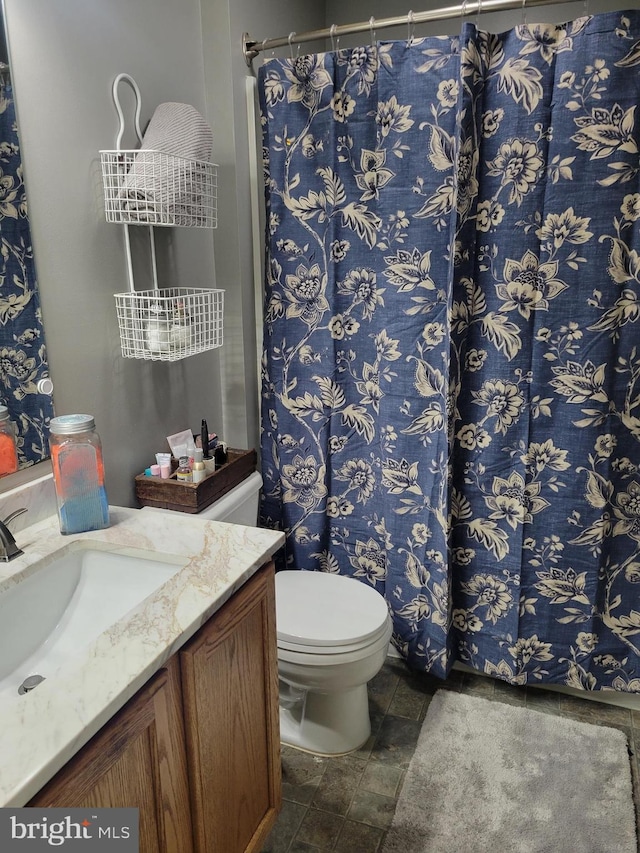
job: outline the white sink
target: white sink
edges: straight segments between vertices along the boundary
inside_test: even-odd
[[[42,560],[26,578],[0,593],[0,695],[8,690],[16,694],[24,679],[32,675],[49,676],[151,594],[186,565],[186,559],[127,549],[112,551],[101,549],[100,543],[85,541],[74,542]]]

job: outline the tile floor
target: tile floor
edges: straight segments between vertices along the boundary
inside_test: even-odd
[[[640,713],[536,688],[514,687],[483,676],[453,671],[445,683],[433,677],[411,673],[400,659],[389,657],[380,673],[368,685],[373,733],[362,749],[347,756],[332,758],[318,757],[284,746],[282,752],[283,776],[283,809],[263,849],[263,853],[316,853],[321,850],[339,853],[378,853],[393,816],[396,802],[431,698],[437,689],[446,689],[479,696],[495,701],[521,705],[544,712],[622,729],[628,736],[632,759],[636,813],[640,814]]]

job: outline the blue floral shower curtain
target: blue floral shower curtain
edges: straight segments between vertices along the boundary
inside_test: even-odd
[[[48,365],[26,199],[23,170],[12,85],[7,79],[0,82],[0,402],[8,407],[11,419],[17,431],[18,458],[21,468],[49,457],[48,426],[53,413],[52,396],[38,392],[38,381],[49,376]]]
[[[640,333],[640,12],[586,16],[565,25],[523,25],[498,36],[465,24],[460,38],[429,38],[266,62],[260,74],[266,169],[268,229],[263,392],[263,523],[286,530],[288,565],[352,575],[384,593],[394,618],[394,641],[413,667],[445,677],[455,659],[511,683],[556,682],[579,688],[640,691]]]

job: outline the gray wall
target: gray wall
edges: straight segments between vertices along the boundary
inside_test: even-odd
[[[103,444],[110,503],[135,506],[133,478],[166,446],[166,436],[183,429],[199,430],[201,417],[235,448],[257,446],[258,422],[254,303],[247,184],[247,137],[244,98],[245,65],[240,50],[242,30],[287,26],[292,16],[300,29],[317,25],[324,12],[324,2],[236,2],[229,0],[26,0],[5,0],[5,10],[46,336],[57,413],[84,412],[94,413]],[[113,293],[128,290],[122,227],[104,222],[98,150],[114,148],[118,124],[111,96],[111,82],[120,71],[133,75],[142,92],[142,128],[162,101],[190,102],[206,116],[214,131],[214,159],[220,162],[219,230],[155,228],[161,285],[224,288],[226,303],[223,348],[172,363],[122,359]],[[131,228],[137,289],[150,288],[146,229]],[[120,86],[127,121],[133,120],[133,97],[127,86]],[[129,133],[122,146],[135,147],[135,134]],[[205,96],[205,53],[207,64],[208,102]]]
[[[165,435],[187,428],[198,429],[202,417],[234,447],[257,447],[259,434],[256,316],[259,312],[259,262],[252,251],[246,80],[251,74],[241,53],[243,31],[258,40],[343,23],[407,14],[407,0],[113,0],[4,0],[33,232],[56,409],[59,414],[82,411],[94,414],[103,440],[110,502],[134,506],[133,476],[151,462],[155,451],[166,449]],[[136,78],[143,96],[143,128],[158,103],[175,100],[190,103],[206,115],[214,131],[214,158],[219,164],[219,225],[217,230],[156,229],[162,285],[216,287],[225,289],[224,347],[171,364],[122,359],[113,295],[127,289],[122,227],[103,221],[98,150],[114,147],[118,121],[111,97],[111,82],[123,70]],[[584,13],[583,1],[527,10],[528,20],[564,21]],[[149,287],[143,229],[133,229],[138,289]],[[521,12],[483,14],[480,25],[494,31],[506,30],[521,20]],[[617,4],[601,0],[589,0],[589,12],[638,7],[638,0]],[[451,22],[416,31],[416,35],[453,32],[458,25]],[[133,102],[126,87],[121,87],[127,119],[132,116]],[[418,9],[455,4],[422,0]],[[376,36],[402,38],[402,29],[398,28]],[[342,40],[341,46],[364,41],[364,35]]]

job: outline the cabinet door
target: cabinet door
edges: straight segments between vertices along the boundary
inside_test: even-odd
[[[274,577],[273,563],[255,574],[212,618],[180,652],[195,851],[199,853],[241,853],[260,850],[281,806],[281,780]]]
[[[137,807],[139,811],[140,853],[191,853],[193,846],[190,819],[178,661],[174,656],[94,737],[27,805],[42,807]]]

